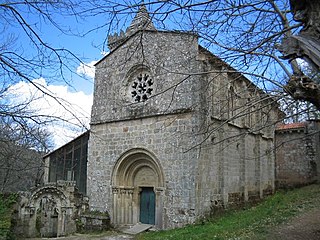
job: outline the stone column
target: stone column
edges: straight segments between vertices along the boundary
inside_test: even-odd
[[[120,189],[120,196],[119,201],[120,199],[120,205],[119,203],[118,208],[120,211],[120,224],[124,224],[125,222],[125,199],[126,201],[125,196],[126,191],[122,186]]]
[[[264,197],[263,196],[263,190],[261,184],[261,163],[262,165],[261,158],[261,141],[262,135],[263,134],[259,133],[255,135],[255,156],[255,178],[257,190],[259,191],[260,198]]]
[[[240,148],[240,152],[241,164],[240,168],[241,178],[241,183],[242,189],[244,196],[244,201],[248,201],[248,177],[247,160],[248,162],[247,149],[249,144],[248,143],[248,129],[246,128],[244,128],[240,130],[242,135],[241,138],[240,137],[241,141],[239,148]]]
[[[133,224],[133,207],[132,209],[133,201],[133,195],[134,189],[133,187],[129,187],[124,190],[126,190],[125,195],[126,202],[125,211],[125,224]]]
[[[114,224],[119,224],[118,208],[119,188],[117,187],[112,187],[113,199],[113,207],[112,216],[112,220]]]
[[[134,219],[133,221],[134,216],[133,211],[133,200],[134,188],[132,187],[126,187],[120,186],[122,187],[114,187],[112,188],[113,198],[113,209],[112,213],[113,217],[113,223],[116,224],[134,224]]]
[[[136,186],[133,191],[132,198],[132,214],[133,224],[135,224],[139,222],[139,198],[140,188]]]
[[[123,218],[122,220],[122,224],[127,224],[128,222],[128,192],[126,188],[125,187],[122,189],[121,190],[122,205],[121,210],[122,208],[122,214]]]
[[[226,137],[224,129],[224,126],[222,126],[218,131],[220,143],[218,148],[219,154],[219,176],[221,184],[221,193],[224,206],[227,206],[228,204],[228,166],[229,164],[227,159],[224,155],[226,142],[227,140],[225,139]]]
[[[57,237],[62,236],[65,234],[64,229],[65,225],[64,227],[65,219],[65,209],[64,211],[61,207],[58,212],[59,213],[58,216],[58,224],[57,233]]]
[[[155,224],[158,229],[162,229],[163,227],[163,200],[164,188],[160,187],[157,187],[153,190],[155,190],[156,198],[156,209]]]

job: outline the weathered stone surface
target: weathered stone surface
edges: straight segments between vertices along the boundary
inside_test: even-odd
[[[85,231],[83,232],[100,231],[104,231],[109,230],[111,229],[110,218],[108,215],[104,214],[105,215],[97,214],[93,214],[85,213],[85,212],[80,215],[78,220],[80,225],[77,230],[78,232],[81,231],[79,232]]]
[[[149,229],[150,229],[154,226],[149,224],[144,224],[138,223],[134,225],[134,226],[120,230],[124,233],[130,234],[134,235],[148,230]]]
[[[245,201],[255,201],[274,191],[274,161],[273,144],[274,132],[273,123],[277,118],[278,111],[267,95],[257,88],[247,79],[211,53],[199,46],[197,36],[189,33],[166,32],[144,29],[139,29],[96,64],[96,72],[88,154],[88,192],[91,209],[110,213],[112,223],[116,225],[134,225],[141,220],[140,216],[146,213],[140,203],[144,189],[152,187],[155,197],[154,226],[160,229],[179,227],[191,223],[208,214],[217,207],[227,207]]]
[[[17,205],[17,209],[15,218],[16,222],[14,231],[17,236],[30,237],[58,237],[67,235],[76,232],[76,220],[79,216],[80,212],[86,210],[87,205],[86,201],[82,197],[75,188],[75,182],[70,182],[60,181],[53,184],[49,184],[36,188],[31,192],[27,192],[20,195],[20,200]]]
[[[292,187],[309,184],[320,180],[319,176],[320,168],[320,139],[319,135],[320,125],[320,121],[310,121],[310,122],[287,124],[288,125],[280,125],[276,131],[276,178],[278,187]]]

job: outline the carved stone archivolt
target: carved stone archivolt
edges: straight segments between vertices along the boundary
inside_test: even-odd
[[[156,225],[159,224],[162,213],[161,209],[162,203],[162,198],[161,198],[164,188],[164,180],[162,168],[152,153],[144,149],[132,149],[121,156],[114,168],[112,181],[113,181],[112,191],[113,195],[113,212],[112,210],[114,224],[119,225],[129,225],[139,222],[140,206],[140,200],[139,195],[143,187],[152,188],[156,195]]]
[[[80,211],[86,208],[82,204],[84,201],[81,194],[78,193],[75,187],[75,182],[69,182],[59,181],[58,183],[52,184],[47,184],[41,187],[34,189],[31,193],[23,194],[19,197],[21,198],[19,204],[17,222],[17,226],[21,226],[16,229],[16,235],[21,235],[25,237],[55,237],[64,236],[76,232],[76,224],[75,220],[79,215]]]

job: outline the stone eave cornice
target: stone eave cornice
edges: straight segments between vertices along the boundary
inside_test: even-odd
[[[90,126],[95,125],[97,125],[109,123],[113,123],[120,122],[129,121],[142,119],[151,118],[157,117],[174,115],[179,114],[186,114],[194,112],[194,110],[189,108],[185,108],[187,109],[179,109],[169,112],[165,113],[161,113],[147,114],[134,117],[127,116],[120,119],[111,119],[96,121],[92,121],[90,124]]]

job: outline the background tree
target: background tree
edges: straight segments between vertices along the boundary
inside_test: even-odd
[[[73,0],[53,1],[14,1],[1,1],[0,6],[0,104],[0,191],[8,191],[25,190],[40,182],[44,168],[42,160],[43,154],[53,148],[52,135],[45,130],[48,124],[70,123],[70,119],[64,115],[57,117],[50,113],[42,114],[37,111],[35,102],[42,98],[46,104],[44,97],[52,99],[78,121],[72,124],[83,129],[84,125],[74,111],[74,107],[69,104],[68,100],[59,98],[37,79],[43,79],[52,84],[57,83],[67,85],[72,88],[72,77],[81,60],[70,50],[52,43],[51,36],[44,33],[46,28],[50,28],[51,34],[71,35],[77,37],[76,27],[64,24],[65,19],[71,19],[75,22],[80,21],[80,14],[75,14],[76,9],[80,9],[81,2]],[[15,86],[23,81],[34,87],[35,91],[30,93],[30,96],[24,98],[18,95]]]
[[[29,106],[34,99],[28,99],[24,102],[16,103],[10,95],[9,101],[6,96],[11,87],[20,82],[26,82],[34,86],[35,89],[52,98],[68,111],[76,118],[78,117],[73,112],[69,110],[67,101],[57,97],[38,81],[33,80],[45,78],[49,83],[58,83],[65,84],[71,87],[72,75],[81,61],[74,53],[64,47],[56,46],[50,42],[50,37],[42,33],[45,28],[51,28],[53,34],[73,35],[76,36],[75,29],[63,24],[63,20],[69,18],[80,19],[80,15],[75,15],[75,9],[79,8],[81,2],[72,0],[65,0],[63,1],[5,1],[0,4],[0,75],[1,79],[0,92],[0,117],[6,117],[22,125],[29,123],[43,125],[51,121],[60,120],[68,122],[68,119],[56,119],[51,115],[42,115],[30,110]],[[82,125],[81,120],[78,125]]]
[[[102,52],[107,52],[107,36],[126,29],[142,3],[146,6],[157,29],[162,30],[176,30],[194,32],[199,36],[200,44],[212,52],[251,80],[259,87],[268,93],[274,93],[274,89],[280,89],[272,100],[277,101],[290,93],[294,99],[297,95],[287,83],[296,72],[301,73],[301,67],[296,60],[289,61],[281,59],[282,55],[278,49],[284,39],[293,36],[303,29],[305,21],[298,22],[293,19],[293,10],[289,0],[268,1],[256,0],[241,0],[237,1],[227,0],[218,1],[214,0],[206,1],[200,0],[140,1],[135,0],[115,1],[105,1],[97,0],[89,1],[65,0],[63,1],[6,1],[0,4],[1,25],[0,66],[0,75],[2,79],[0,90],[0,115],[23,125],[34,124],[43,124],[57,120],[69,121],[66,119],[55,119],[48,115],[39,115],[29,109],[31,99],[17,104],[13,101],[9,101],[4,97],[10,87],[20,81],[25,81],[33,84],[36,89],[53,98],[62,106],[68,109],[66,101],[55,96],[34,79],[44,78],[51,82],[62,82],[72,87],[70,77],[81,61],[73,52],[63,47],[55,46],[50,42],[50,38],[42,33],[43,28],[51,28],[63,35],[81,36],[98,31],[106,32],[106,38],[98,46]],[[84,19],[97,24],[83,35],[79,34],[78,29],[85,27],[79,23]],[[74,26],[69,26],[63,22],[67,18],[74,18]],[[308,77],[311,82],[317,84],[316,79]],[[97,22],[97,18],[103,16],[103,21]],[[73,116],[77,118],[73,111],[69,110]],[[307,11],[315,10],[308,7]]]
[[[296,22],[293,18],[293,12],[289,0],[268,1],[256,0],[241,0],[237,1],[229,0],[218,1],[214,0],[208,1],[194,0],[182,1],[178,0],[162,1],[144,1],[143,3],[129,0],[120,2],[108,1],[94,1],[95,8],[89,14],[104,14],[107,21],[100,26],[110,34],[126,28],[131,19],[127,14],[135,14],[140,4],[144,4],[148,9],[157,29],[189,31],[197,33],[200,38],[200,44],[211,51],[250,79],[266,92],[271,93],[275,88],[283,90],[276,96],[280,98],[288,94],[295,100],[305,100],[310,102],[320,109],[318,102],[314,97],[314,89],[304,87],[304,94],[298,94],[301,88],[296,85],[288,84],[292,76],[305,76],[302,71],[299,62],[295,59],[290,58],[290,62],[283,60],[283,56],[279,49],[284,39],[288,39],[298,33],[304,27],[305,21]],[[318,81],[313,78],[308,78],[308,83],[318,90]],[[306,11],[311,11],[310,16],[318,15],[317,8],[308,7]],[[314,27],[318,28],[318,23],[316,22]],[[303,57],[306,55],[296,57]]]
[[[49,133],[43,130],[37,125],[31,126],[30,124],[26,125],[22,125],[14,121],[9,117],[5,118],[3,116],[0,120],[0,192],[13,192],[30,189],[30,188],[42,183],[42,176],[44,172],[44,165],[42,157],[45,153],[53,147],[53,143],[51,142]]]
[[[274,95],[275,94],[281,94],[280,101],[279,99],[281,109],[285,113],[286,117],[284,121],[287,123],[296,122],[301,122],[303,121],[312,119],[313,120],[318,120],[320,117],[320,112],[312,103],[305,101],[298,101],[292,98],[289,94],[285,93],[284,94],[281,90],[279,91],[275,91]],[[304,66],[304,64],[302,64],[302,68],[304,76],[309,79],[314,79],[315,82],[319,82],[320,76],[319,72],[317,72],[312,68],[308,66]],[[296,77],[294,77],[289,80],[291,81],[295,81]],[[298,86],[302,87],[302,85]],[[291,84],[293,83],[288,83]]]

